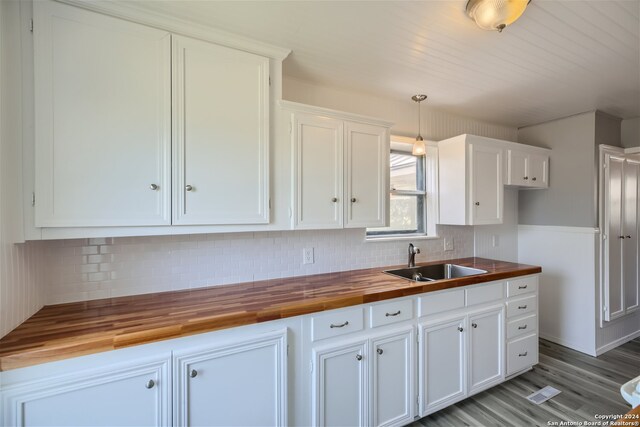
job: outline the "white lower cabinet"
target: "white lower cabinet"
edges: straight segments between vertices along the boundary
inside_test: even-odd
[[[84,370],[74,374],[59,376],[41,381],[34,381],[2,391],[3,416],[0,420],[3,426],[170,426],[170,354],[168,353],[151,360],[135,360],[105,369]]]
[[[414,374],[413,344],[414,328],[410,327],[374,336],[367,340],[342,341],[337,343],[331,343],[313,348],[313,358],[314,368],[312,406],[312,424],[319,426],[394,426],[408,424],[413,418],[413,408],[414,395],[413,388]]]
[[[440,318],[425,321],[420,324],[419,365],[420,412],[421,416],[434,412],[460,400],[467,396],[504,380],[504,309],[502,305],[474,311],[445,319]]]
[[[212,346],[198,350],[188,350],[175,353],[174,360],[174,425],[183,426],[286,426],[286,402],[287,398],[286,377],[287,344],[286,331],[279,331],[239,342]]]

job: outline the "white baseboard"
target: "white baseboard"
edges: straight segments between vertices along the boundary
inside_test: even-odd
[[[596,357],[619,346],[640,336],[640,330],[637,331],[626,336],[618,339],[612,342],[600,347],[596,348]]]
[[[539,338],[544,339],[569,348],[594,357],[598,355],[597,350],[595,349],[590,349],[567,341],[563,339],[557,337],[551,336],[541,333],[539,333]]]

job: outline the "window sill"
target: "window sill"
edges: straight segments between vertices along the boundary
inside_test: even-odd
[[[396,241],[424,240],[433,240],[441,238],[435,235],[396,235],[394,236],[367,237],[364,238],[365,243],[389,242]]]

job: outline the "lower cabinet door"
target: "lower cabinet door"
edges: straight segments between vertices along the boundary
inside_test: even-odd
[[[243,341],[184,352],[174,355],[174,383],[176,387],[174,395],[174,425],[181,426],[281,426],[286,425],[286,404],[287,396],[286,364],[287,332],[285,330],[251,337]]]
[[[465,343],[466,325],[466,318],[464,316],[432,324],[428,322],[420,325],[420,338],[419,361],[420,411],[422,416],[426,415],[463,398],[466,393],[466,368],[465,359],[466,347]]]
[[[0,424],[10,426],[170,426],[170,355],[166,354],[163,358],[139,361],[104,369],[79,372],[75,375],[62,377],[3,390],[3,415],[0,419]]]
[[[367,367],[368,363],[367,340],[354,341],[313,349],[314,371],[314,378],[312,404],[313,419],[311,423],[315,426],[364,426],[369,424],[367,418]]]
[[[470,315],[469,320],[470,330],[469,375],[469,393],[500,382],[504,379],[504,357],[503,308],[499,307],[480,313]]]
[[[392,426],[409,424],[413,419],[413,413],[412,409],[415,398],[413,387],[414,380],[413,356],[414,328],[406,330],[372,340],[372,350],[371,355],[373,367],[372,383],[372,413],[374,426]]]

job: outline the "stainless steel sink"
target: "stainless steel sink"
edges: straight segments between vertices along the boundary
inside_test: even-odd
[[[479,269],[452,264],[435,264],[433,265],[421,266],[383,271],[385,273],[413,281],[426,282],[477,275],[484,274],[488,271]]]

